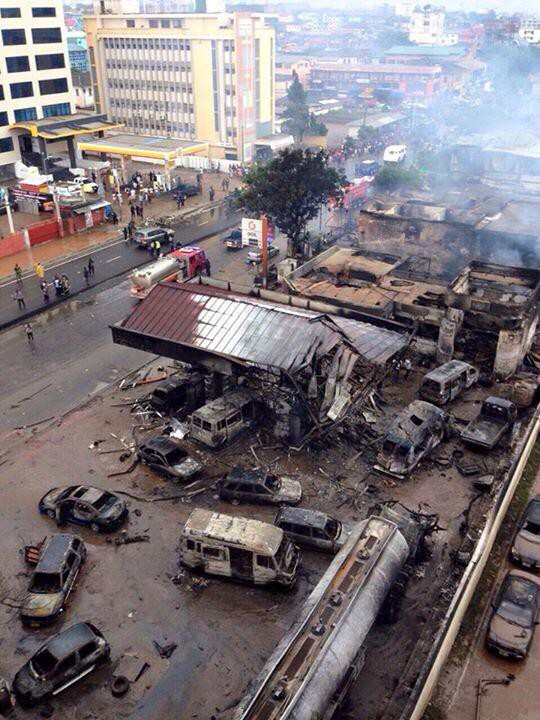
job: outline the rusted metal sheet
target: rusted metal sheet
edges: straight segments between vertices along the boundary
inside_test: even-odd
[[[312,311],[271,302],[210,287],[164,283],[156,286],[121,325],[122,329],[144,340],[146,351],[152,339],[169,341],[239,361],[278,368],[293,373],[312,363],[313,359],[322,357],[342,342],[348,342],[364,360],[378,364],[383,363],[406,344],[406,338],[398,333],[357,321],[334,317],[328,323],[328,317]]]

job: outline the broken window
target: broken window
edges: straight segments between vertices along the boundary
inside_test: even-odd
[[[228,417],[227,423],[229,426],[237,423],[241,422],[242,419],[241,412],[237,412],[229,418]]]
[[[424,421],[422,419],[415,415],[411,415],[410,418],[411,422],[416,426],[418,426],[418,427],[422,425]]]
[[[263,556],[256,555],[256,559],[257,565],[261,567],[267,568],[271,568],[271,562],[270,558]]]
[[[208,546],[204,546],[206,547],[203,547],[203,555],[207,557],[220,559],[221,555],[221,550],[218,548]]]
[[[208,421],[203,420],[202,423],[202,428],[207,431],[210,432],[212,431],[212,426],[210,422]]]
[[[79,650],[79,656],[82,661],[94,653],[96,649],[94,641],[87,643]]]
[[[35,655],[31,662],[32,666],[38,675],[45,675],[54,669],[57,661],[47,648],[44,648]]]
[[[51,593],[60,591],[61,587],[61,581],[59,573],[49,573],[35,572],[29,590],[36,593]]]

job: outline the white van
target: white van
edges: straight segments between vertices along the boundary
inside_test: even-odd
[[[277,583],[286,586],[291,586],[296,579],[299,557],[298,549],[287,537],[281,529],[267,523],[242,517],[235,517],[203,509],[197,509],[191,513],[182,531],[180,542],[180,559],[183,564],[192,568],[200,568],[210,574],[225,576],[257,584]]]
[[[254,418],[254,404],[250,395],[246,392],[238,390],[227,393],[201,407],[190,416],[190,435],[195,439],[212,448],[216,448],[235,437],[243,430],[247,428]]]
[[[383,156],[383,161],[390,163],[399,163],[403,162],[406,156],[407,152],[407,145],[392,145],[385,148]]]

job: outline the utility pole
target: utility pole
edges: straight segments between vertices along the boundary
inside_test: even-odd
[[[0,202],[3,201],[6,209],[6,213],[8,218],[9,229],[11,234],[15,233],[11,208],[9,199],[9,195],[4,187],[0,187]]]
[[[268,276],[268,221],[267,217],[263,215],[261,218],[262,228],[261,227],[262,233],[261,241],[262,245],[262,274],[263,288],[267,290]]]

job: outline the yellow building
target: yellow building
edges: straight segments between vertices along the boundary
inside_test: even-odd
[[[274,133],[274,70],[275,34],[268,18],[257,13],[183,14],[112,13],[106,2],[95,3],[95,14],[84,18],[96,111],[106,113],[109,119],[123,124],[128,132],[144,135],[170,137],[207,142],[213,159],[225,158],[244,162],[252,159],[256,141]]]

